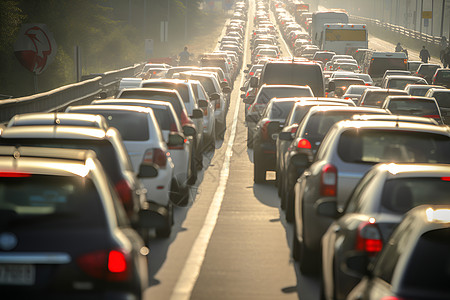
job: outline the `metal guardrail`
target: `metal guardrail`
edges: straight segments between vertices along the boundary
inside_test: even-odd
[[[376,26],[381,29],[387,30],[404,36],[405,37],[413,39],[427,43],[438,47],[441,41],[441,37],[437,36],[433,36],[403,27],[404,26],[395,25],[388,23],[382,22],[378,20],[353,15],[349,17],[354,20],[368,25],[372,25]]]
[[[100,74],[97,77],[77,83],[68,85],[46,92],[29,96],[3,100],[0,101],[0,123],[8,122],[14,115],[19,114],[37,112],[51,112],[64,110],[67,106],[77,104],[88,104],[99,95],[100,92],[105,92],[108,94],[113,94],[118,87],[120,79],[124,77],[134,77],[141,69],[143,64],[136,64],[133,66]]]

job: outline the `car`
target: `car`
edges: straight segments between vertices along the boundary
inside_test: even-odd
[[[442,67],[438,64],[428,63],[422,63],[417,70],[414,75],[417,76],[424,78],[426,80],[428,84],[432,84],[432,79],[437,69],[441,68]]]
[[[7,127],[19,126],[42,125],[55,125],[72,126],[93,127],[102,129],[106,131],[110,127],[107,121],[102,115],[95,115],[77,114],[56,112],[54,113],[29,113],[16,115],[8,121]]]
[[[435,98],[441,111],[441,113],[444,119],[444,123],[447,125],[450,125],[450,90],[449,89],[431,88],[425,95],[425,97],[430,97]]]
[[[381,80],[386,70],[407,70],[407,55],[403,52],[388,52],[368,51],[365,56],[363,66],[363,72],[369,74],[374,80],[374,82],[379,83]]]
[[[172,67],[169,69],[165,75],[165,78],[172,79],[175,74],[186,71],[198,70],[202,69],[200,67],[196,66],[175,66],[177,67]]]
[[[142,78],[138,78],[133,77],[129,78],[122,78],[119,83],[119,86],[118,91],[120,91],[125,88],[135,88],[139,87],[142,80]]]
[[[355,107],[343,106],[318,106],[310,108],[299,125],[295,135],[284,133],[280,134],[280,139],[290,142],[287,150],[284,155],[283,159],[284,163],[283,169],[280,170],[283,184],[282,188],[281,197],[282,202],[281,206],[285,208],[285,212],[286,220],[290,223],[294,221],[294,187],[299,176],[303,173],[304,169],[296,166],[295,161],[299,155],[303,155],[307,157],[309,161],[312,161],[323,139],[331,127],[336,123],[342,120],[349,119],[356,114],[390,114],[386,110],[374,108]]]
[[[148,286],[148,264],[147,257],[149,250],[135,230],[133,230],[117,195],[111,185],[100,162],[92,151],[54,148],[2,146],[0,150],[0,210],[2,222],[1,240],[0,251],[1,288],[3,297],[20,299],[39,298],[49,299],[104,298],[127,299],[141,299],[145,290]],[[150,175],[142,171],[143,176],[153,175],[158,171],[153,167]]]
[[[446,89],[442,86],[423,84],[407,84],[404,90],[410,95],[413,96],[425,96],[425,95],[429,89],[434,88]]]
[[[356,104],[359,100],[361,97],[361,96],[366,89],[379,89],[379,87],[364,85],[350,85],[346,90],[342,98],[351,100]]]
[[[184,72],[180,73],[180,78],[190,80],[197,80],[201,83],[208,94],[211,101],[214,101],[214,109],[215,129],[217,137],[223,139],[226,128],[226,115],[229,103],[227,101],[225,94],[229,94],[231,92],[231,88],[228,86],[221,87],[221,86],[217,78],[213,73],[205,71],[194,71],[190,72]]]
[[[381,88],[388,89],[398,89],[402,90],[403,89],[409,84],[428,84],[426,80],[423,78],[415,76],[407,75],[408,76],[400,75],[387,75],[381,84]]]
[[[170,133],[175,133],[185,137],[185,142],[183,146],[169,146],[168,151],[175,166],[175,175],[177,178],[178,183],[181,188],[180,192],[186,196],[188,191],[187,185],[194,185],[197,179],[197,170],[194,161],[193,145],[192,136],[185,136],[183,130],[176,114],[171,104],[163,101],[135,99],[110,99],[106,100],[97,100],[92,102],[91,105],[108,105],[131,106],[148,107],[152,109],[162,133],[165,143],[170,144]],[[179,200],[188,200],[185,196]],[[182,202],[178,202],[180,206]]]
[[[434,125],[439,125],[434,119],[430,118],[412,116],[398,115],[382,115],[368,114],[366,115],[353,115],[351,119],[355,120],[386,121],[405,122],[409,122],[425,124]]]
[[[407,76],[411,75],[411,72],[408,70],[386,70],[382,78],[382,83],[386,77],[390,75],[402,75]]]
[[[5,128],[0,131],[0,146],[21,146],[76,149],[88,149],[95,152],[98,160],[102,163],[108,177],[120,198],[127,214],[133,225],[138,229],[139,222],[146,212],[141,214],[142,210],[154,212],[158,215],[165,212],[156,210],[154,206],[148,207],[144,204],[148,195],[146,190],[140,180],[137,179],[132,165],[119,132],[116,128],[103,129],[92,127],[49,125],[30,125],[28,126],[13,126]],[[147,240],[148,236],[148,232],[140,231],[143,238]]]
[[[299,260],[300,268],[303,274],[312,274],[320,272],[320,252],[321,238],[331,223],[331,219],[315,214],[315,207],[323,201],[335,199],[338,209],[342,208],[360,179],[374,165],[378,163],[439,163],[446,164],[450,163],[450,158],[447,154],[450,146],[450,131],[445,127],[407,122],[385,121],[365,121],[345,120],[335,124],[328,132],[318,150],[311,164],[308,154],[299,154],[293,162],[299,168],[306,169],[295,184],[294,213],[295,219],[294,223],[293,256],[295,260]]]
[[[138,173],[141,165],[150,162],[158,165],[159,169],[158,175],[155,178],[142,180],[143,185],[148,191],[148,193],[146,201],[152,205],[159,207],[167,211],[165,227],[157,230],[158,237],[170,237],[173,221],[173,204],[175,204],[187,195],[182,194],[181,185],[177,180],[175,173],[175,167],[168,151],[168,147],[182,147],[184,144],[184,137],[176,133],[171,133],[167,145],[164,141],[161,130],[152,109],[146,107],[119,105],[81,105],[79,106],[69,106],[65,111],[90,114],[101,114],[107,119],[110,125],[118,130],[123,140],[123,143],[130,158],[133,169],[136,174]],[[139,127],[139,131],[134,129]]]
[[[422,97],[416,96],[388,96],[385,100],[381,107],[381,108],[388,109],[392,114],[397,115],[407,115],[431,118],[440,124],[442,124],[442,118],[439,107],[436,100],[433,98]]]
[[[435,85],[441,85],[447,88],[450,88],[450,70],[448,69],[438,68],[432,78],[431,83]]]
[[[350,293],[347,299],[351,300],[384,299],[429,299],[442,300],[450,298],[450,289],[447,283],[450,279],[448,268],[450,263],[448,254],[450,250],[450,209],[448,204],[444,206],[437,206],[423,205],[412,210],[408,213],[389,239],[373,266],[367,270],[364,263],[366,259],[364,255],[348,261],[349,270],[362,274],[367,275]]]
[[[333,66],[333,70],[340,71],[358,72],[360,71],[360,67],[356,64],[358,63],[342,63],[338,61],[336,62],[335,62]]]
[[[365,106],[376,107],[380,108],[384,101],[387,96],[392,95],[407,95],[407,92],[403,90],[391,89],[366,89],[361,96],[360,100],[358,101],[357,106]]]
[[[336,72],[331,72],[329,79],[340,78],[358,78],[364,80],[365,84],[369,86],[373,86],[373,81],[370,75],[368,74],[358,73],[343,71],[334,71]]]
[[[253,141],[253,153],[254,175],[254,183],[263,183],[266,179],[266,171],[275,170],[276,144],[277,134],[282,128],[291,109],[298,100],[294,98],[283,99],[273,98],[267,103],[267,105],[261,116],[260,120],[256,123]]]
[[[247,134],[247,144],[249,148],[253,147],[253,141],[255,130],[256,125],[265,109],[267,104],[269,100],[275,97],[279,98],[294,97],[313,97],[314,95],[310,87],[309,86],[289,85],[273,85],[263,84],[258,90],[258,92],[255,98],[250,96],[245,99],[244,103],[248,105],[248,108],[246,107],[247,114],[245,119],[248,131]]]
[[[198,169],[202,169],[203,165],[203,159],[202,154],[204,150],[202,146],[203,140],[203,112],[198,105],[198,100],[195,96],[192,85],[188,80],[174,79],[150,79],[148,80],[143,80],[141,84],[141,88],[152,88],[172,90],[176,90],[179,94],[186,110],[189,115],[189,120],[195,124],[196,134],[194,138],[195,149],[194,151],[196,155],[196,164]],[[183,113],[180,118],[183,126],[187,116],[183,116]],[[151,99],[155,101],[160,99]]]
[[[343,211],[338,211],[335,200],[324,201],[318,205],[316,209],[318,214],[333,218],[335,220],[326,231],[322,238],[322,283],[324,299],[346,299],[347,295],[357,284],[362,278],[346,269],[346,260],[366,254],[368,258],[367,264],[373,260],[387,242],[389,237],[394,229],[400,222],[408,210],[420,205],[450,205],[447,194],[450,189],[450,182],[444,179],[450,176],[450,165],[424,164],[380,164],[373,167],[360,181],[349,198]]]
[[[407,70],[412,74],[414,74],[422,63],[424,62],[420,61],[412,61],[408,60],[407,65]]]
[[[360,85],[365,86],[365,84],[364,80],[356,78],[349,78],[346,77],[342,78],[333,78],[329,80],[328,85],[326,91],[326,97],[338,97],[338,98],[342,97],[345,93],[346,89],[351,85]]]

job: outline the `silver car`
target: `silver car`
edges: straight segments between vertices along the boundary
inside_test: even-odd
[[[300,155],[292,162],[306,169],[295,185],[294,213],[295,217],[294,228],[293,255],[295,259],[300,261],[300,267],[303,273],[314,273],[320,270],[319,258],[321,238],[331,223],[330,219],[316,214],[315,207],[321,202],[332,199],[337,200],[337,206],[340,210],[358,182],[363,176],[374,164],[391,162],[404,163],[450,163],[450,133],[448,128],[439,126],[395,121],[353,121],[347,120],[335,124],[325,137],[317,153],[314,161],[309,165],[307,155]]]

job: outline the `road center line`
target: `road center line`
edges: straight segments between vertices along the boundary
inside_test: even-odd
[[[202,264],[205,258],[207,248],[218,218],[220,210],[222,204],[229,175],[229,171],[230,163],[233,152],[233,145],[235,140],[240,102],[239,104],[240,97],[238,95],[235,105],[232,127],[225,154],[225,157],[220,174],[219,184],[216,190],[203,225],[195,241],[171,296],[171,300],[189,300],[196,282],[199,276]],[[245,50],[243,60],[243,67],[247,61],[248,42],[250,23],[248,20],[245,41]],[[239,86],[242,86],[245,76],[241,71],[241,81]]]

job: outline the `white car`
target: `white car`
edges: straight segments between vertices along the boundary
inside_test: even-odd
[[[162,101],[135,99],[110,99],[106,100],[97,100],[92,102],[91,105],[109,105],[132,106],[139,106],[152,108],[166,143],[169,143],[170,135],[171,132],[175,132],[183,136],[184,136],[182,127],[174,110],[170,103]],[[169,152],[175,167],[174,172],[179,188],[180,197],[176,197],[177,204],[186,205],[189,199],[189,185],[194,184],[197,178],[197,172],[196,168],[193,168],[192,146],[193,146],[191,137],[185,137],[185,143],[181,146],[169,146],[168,149]]]
[[[215,127],[215,108],[214,103],[209,100],[211,100],[200,81],[196,80],[191,80],[194,92],[198,100],[199,107],[203,112],[203,146],[206,147],[211,146],[215,147],[216,132]]]
[[[158,176],[154,178],[143,178],[142,182],[147,191],[147,201],[153,205],[157,205],[166,208],[168,212],[166,219],[167,222],[165,228],[157,229],[157,235],[161,237],[166,237],[170,236],[173,220],[173,204],[170,198],[174,188],[174,165],[163,137],[155,116],[151,108],[132,106],[106,105],[86,105],[82,106],[71,106],[66,109],[66,112],[72,112],[103,115],[111,126],[117,128],[121,135],[132,164],[135,174],[139,173],[141,163],[153,163],[159,166]],[[184,143],[184,138],[179,135],[174,135],[175,139],[179,138],[177,142],[168,144],[180,146]]]
[[[216,136],[217,136],[223,139],[224,133],[226,129],[226,119],[227,107],[226,98],[223,92],[231,92],[231,90],[228,86],[221,88],[220,84],[215,73],[206,71],[190,71],[180,73],[181,78],[191,80],[196,80],[200,81],[203,86],[208,94],[211,100],[215,102],[215,109],[216,131]]]

